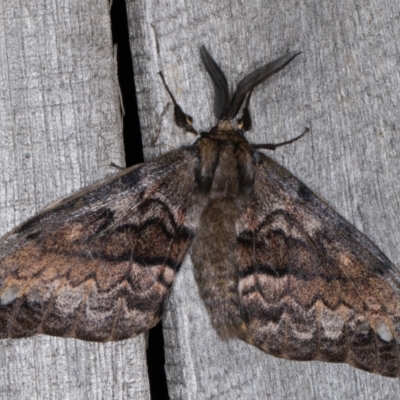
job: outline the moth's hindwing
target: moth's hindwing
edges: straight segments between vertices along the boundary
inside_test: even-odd
[[[388,376],[400,376],[399,350],[400,328],[400,274],[394,265],[363,235],[348,223],[288,172],[267,157],[261,156],[256,173],[253,199],[238,222],[238,243],[240,272],[239,289],[248,331],[247,340],[261,349],[275,356],[298,360],[310,360],[315,359],[333,362],[345,362],[362,369]]]
[[[40,333],[97,341],[119,340],[135,336],[156,324],[162,314],[163,304],[193,236],[194,222],[191,214],[194,186],[194,157],[190,150],[180,149],[158,159],[126,171],[107,181],[85,190],[51,206],[3,238],[0,243],[0,338],[31,336]]]

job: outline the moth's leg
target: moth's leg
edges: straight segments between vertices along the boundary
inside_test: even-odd
[[[111,167],[118,169],[120,171],[122,171],[126,169],[127,168],[122,167],[118,165],[113,162],[112,162],[108,165]]]
[[[252,91],[250,91],[246,99],[245,105],[242,112],[242,116],[238,121],[238,129],[242,130],[243,131],[248,131],[251,129],[252,125],[251,117],[250,113],[249,108],[250,99],[252,94]]]
[[[174,104],[174,120],[177,126],[184,129],[185,131],[193,133],[197,135],[198,134],[196,130],[192,127],[193,119],[190,115],[184,113],[180,106],[179,105],[176,101],[165,80],[163,73],[160,70],[159,74],[162,80],[163,84],[169,95],[171,99]]]
[[[290,140],[283,142],[275,144],[252,144],[251,146],[255,149],[265,149],[274,150],[279,147],[290,144],[302,138],[305,134],[309,132],[310,130],[309,128],[305,128],[303,133],[300,135]]]

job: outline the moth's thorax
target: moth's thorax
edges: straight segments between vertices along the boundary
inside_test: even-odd
[[[220,132],[230,132],[235,131],[231,122],[230,121],[222,120],[223,121],[219,121],[216,127],[212,129],[218,130],[216,131]]]
[[[250,144],[244,137],[240,131],[235,131],[229,122],[223,121],[209,132],[202,135],[197,144],[199,162],[196,172],[196,181],[200,191],[213,197],[226,195],[235,196],[247,194],[252,190],[254,178],[254,151]]]

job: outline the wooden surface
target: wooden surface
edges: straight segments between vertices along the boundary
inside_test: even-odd
[[[24,220],[33,215],[47,204],[115,172],[110,163],[123,165],[122,128],[116,71],[110,25],[108,0],[65,0],[54,2],[34,0],[15,2],[1,0],[0,8],[0,236]],[[136,339],[117,343],[98,344],[66,339],[40,336],[28,339],[0,341],[0,400],[41,399],[149,399],[143,335]]]
[[[204,44],[223,69],[232,85],[253,69],[290,51],[302,51],[301,55],[289,66],[253,93],[252,101],[253,129],[247,136],[253,142],[280,142],[300,134],[307,125],[312,131],[300,141],[269,154],[312,189],[326,199],[337,211],[375,242],[396,265],[400,266],[400,100],[400,56],[397,42],[400,35],[400,4],[389,0],[375,1],[357,0],[353,3],[342,0],[331,2],[282,0],[241,2],[236,0],[171,2],[167,1],[139,1],[128,0],[131,29],[131,42],[145,155],[149,159],[184,143],[184,134],[173,124],[171,103],[156,73],[162,69],[169,85],[186,112],[192,115],[198,130],[209,130],[215,122],[212,113],[212,84],[199,58],[199,46]],[[311,362],[300,363],[281,360],[267,355],[240,341],[221,342],[211,328],[206,312],[199,298],[190,263],[186,262],[178,276],[164,318],[168,383],[170,399],[399,399],[400,381],[373,375],[348,366]]]

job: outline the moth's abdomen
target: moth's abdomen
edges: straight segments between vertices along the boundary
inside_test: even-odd
[[[236,222],[239,218],[243,205],[249,200],[254,184],[254,151],[244,137],[225,122],[219,124],[217,128],[201,138],[197,144],[199,162],[196,173],[196,182],[200,193],[205,196],[205,207],[201,215],[198,229],[194,240],[191,255],[200,294],[209,312],[213,326],[222,338],[239,337],[244,338],[246,329],[238,292],[238,278],[239,264],[237,248],[237,241]]]
[[[232,197],[216,198],[210,202],[201,215],[199,227],[193,243],[191,254],[200,294],[209,312],[212,323],[218,334],[225,339],[232,337],[243,337],[246,328],[242,314],[238,290],[238,265],[235,224],[240,214],[238,206]]]

